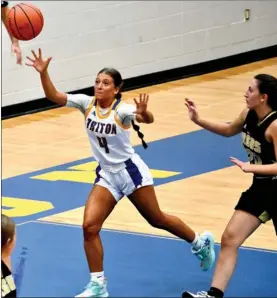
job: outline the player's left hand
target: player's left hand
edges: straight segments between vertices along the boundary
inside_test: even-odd
[[[134,101],[136,105],[136,112],[134,112],[138,115],[142,115],[143,116],[147,111],[147,107],[148,103],[149,95],[145,93],[139,95],[139,100],[138,102],[136,98],[134,98]]]
[[[232,157],[230,157],[230,161],[234,163],[236,165],[241,168],[242,171],[246,173],[250,173],[251,171],[251,164],[247,162],[240,161],[239,159]]]

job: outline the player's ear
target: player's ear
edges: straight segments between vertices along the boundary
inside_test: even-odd
[[[261,98],[261,102],[264,102],[268,100],[268,95],[267,94],[263,94]]]

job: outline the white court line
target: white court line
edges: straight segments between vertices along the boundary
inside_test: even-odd
[[[25,224],[34,222],[36,221],[31,220],[29,221],[24,222],[17,224],[15,225],[17,226],[21,226]]]
[[[177,238],[148,234],[134,232],[124,231],[109,229],[102,229],[102,231],[109,232],[124,234],[128,234],[137,236],[148,237],[163,239],[175,241],[184,241],[184,240]],[[33,220],[19,224],[17,225],[22,225],[28,223],[36,223],[52,225],[63,226],[65,227],[82,228],[81,226],[77,225],[61,223],[50,222],[39,220]],[[258,248],[246,247],[243,246],[239,249],[247,250],[263,252],[275,254],[277,254],[277,251]],[[219,245],[217,242],[216,245]]]
[[[110,232],[125,234],[128,234],[138,236],[149,237],[165,239],[170,240],[178,241],[182,241],[182,239],[175,238],[171,237],[155,235],[143,233],[135,232],[123,231],[112,229],[105,229],[105,228],[101,231]],[[37,223],[53,225],[58,225],[68,227],[81,228],[83,228],[79,225],[68,224],[62,223],[51,222],[40,220],[36,221],[31,221],[29,222]]]

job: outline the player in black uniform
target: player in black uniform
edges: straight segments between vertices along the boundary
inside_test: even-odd
[[[8,32],[8,29],[7,31],[9,34],[11,41],[11,48],[12,54],[15,54],[17,59],[17,64],[22,64],[22,54],[21,49],[19,43],[19,41]],[[8,6],[8,1],[1,1],[1,13],[2,21],[6,28],[6,20],[10,9]]]
[[[201,291],[195,294],[188,292],[183,292],[182,297],[223,297],[225,289],[234,271],[237,258],[238,249],[243,243],[259,226],[272,218],[277,234],[277,79],[270,75],[264,74],[260,74],[255,76],[245,94],[247,108],[242,112],[236,120],[231,123],[215,123],[202,119],[198,113],[195,104],[190,100],[186,99],[186,105],[188,109],[190,119],[202,127],[214,133],[228,137],[242,132],[242,142],[248,154],[250,163],[243,162],[235,158],[231,157],[231,161],[239,167],[246,173],[253,173],[253,182],[249,189],[243,192],[232,216],[222,236],[221,243],[221,249],[217,263],[211,287],[208,292]]]
[[[12,219],[7,216],[2,214],[1,217],[1,297],[16,297],[16,288],[13,277],[11,271],[11,256],[15,246],[16,241],[16,237],[15,224]]]

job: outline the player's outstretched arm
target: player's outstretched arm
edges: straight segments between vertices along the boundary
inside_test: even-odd
[[[1,5],[1,13],[2,21],[6,28],[11,40],[11,52],[16,55],[17,64],[22,64],[22,52],[20,47],[19,42],[9,31],[7,27],[7,18],[10,11],[10,9],[8,6],[8,2],[6,1],[2,1],[5,2],[5,3],[2,8],[2,2]]]
[[[190,119],[196,124],[214,133],[227,137],[233,136],[241,132],[243,125],[245,119],[248,111],[248,109],[246,109],[233,121],[229,123],[217,123],[210,121],[204,119],[200,117],[196,106],[194,102],[188,99],[185,99],[185,105],[187,106]]]
[[[48,59],[43,59],[41,50],[40,48],[37,55],[32,49],[33,58],[27,57],[27,59],[32,63],[26,63],[27,66],[33,67],[36,71],[40,73],[41,82],[44,90],[45,96],[50,100],[62,106],[65,106],[67,102],[67,97],[66,93],[64,93],[57,91],[50,78],[48,71],[48,67],[52,57],[46,58]]]
[[[277,174],[277,163],[267,164],[251,164],[248,162],[244,162],[234,157],[230,157],[231,162],[232,162],[240,168],[243,172],[247,173],[251,173],[261,175],[271,175],[276,176]],[[277,120],[275,120],[268,128],[268,135],[272,141],[273,145],[274,145],[275,159],[277,159]]]

